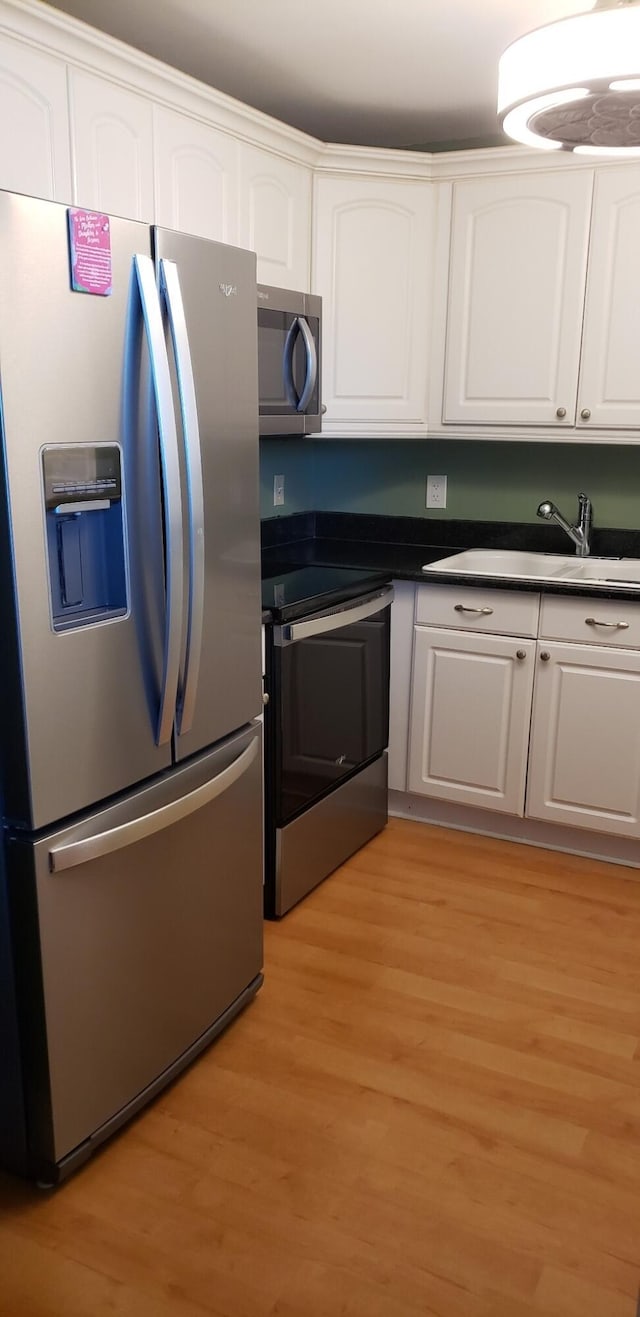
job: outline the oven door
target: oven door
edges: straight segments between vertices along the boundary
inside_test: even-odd
[[[326,613],[274,628],[275,753],[274,796],[275,826],[281,827],[381,754],[388,744],[389,704],[390,607],[394,591],[389,587],[339,606]]]
[[[262,288],[261,293],[264,300],[258,302],[259,421],[261,435],[301,435],[319,430],[321,425],[320,402],[320,298]]]

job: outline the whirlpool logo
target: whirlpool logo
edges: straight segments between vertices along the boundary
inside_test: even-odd
[[[228,298],[232,296],[237,296],[238,292],[238,289],[236,285],[221,282],[219,285],[219,289],[224,296]]]

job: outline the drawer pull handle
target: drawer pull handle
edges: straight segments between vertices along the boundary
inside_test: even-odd
[[[517,659],[521,661],[526,659],[526,650],[522,649],[516,650],[516,655]]]
[[[629,629],[629,623],[625,621],[609,621],[599,620],[593,617],[585,617],[585,623],[590,626],[598,626],[616,629]]]
[[[465,613],[469,613],[487,616],[493,614],[493,609],[487,606],[479,607],[465,606],[461,604],[456,604],[454,607],[454,611]]]
[[[542,662],[546,662],[550,661],[551,656],[548,651],[542,651],[540,654],[540,658]]]

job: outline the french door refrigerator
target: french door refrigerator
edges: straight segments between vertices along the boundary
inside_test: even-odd
[[[3,823],[0,890],[0,1160],[7,1169],[50,1183],[60,1180],[197,1054],[256,992],[262,980],[262,869],[261,692],[255,255],[142,224],[0,192],[0,379],[2,446],[0,549],[2,719],[0,729]]]

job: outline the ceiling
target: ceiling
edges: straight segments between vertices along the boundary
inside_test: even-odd
[[[530,29],[592,8],[592,0],[313,0],[143,0],[57,0],[54,6],[190,74],[204,82],[325,141],[384,147],[409,147],[428,150],[505,144],[496,122],[497,66],[502,48]]]

